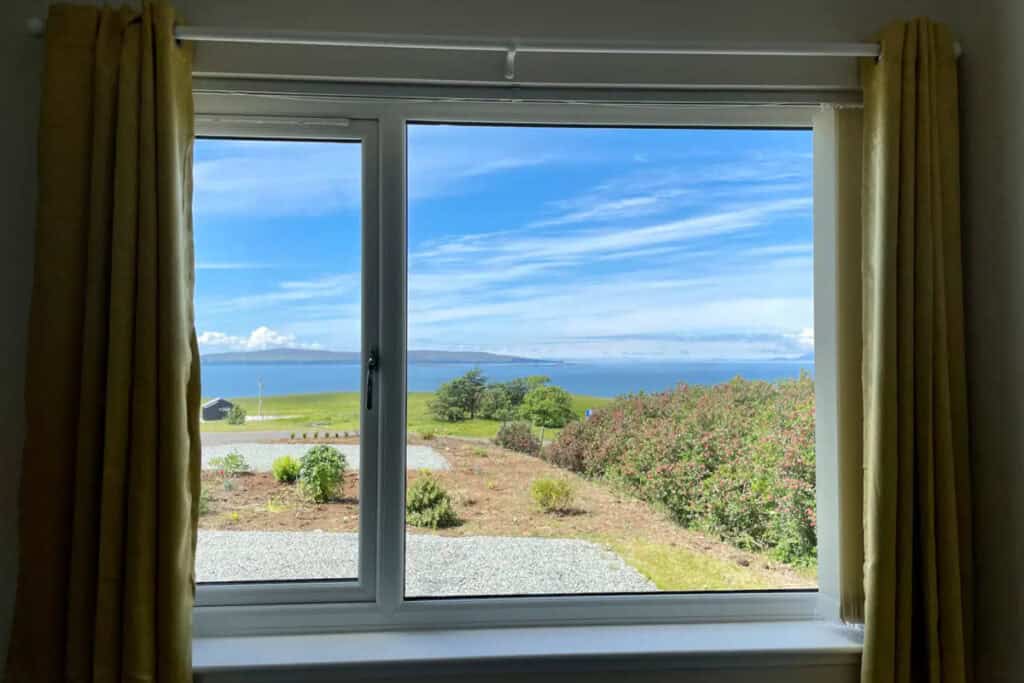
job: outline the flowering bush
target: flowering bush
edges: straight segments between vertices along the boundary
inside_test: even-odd
[[[665,510],[679,524],[709,532],[742,548],[769,552],[779,560],[795,564],[813,564],[816,558],[814,402],[813,380],[805,373],[799,379],[772,383],[739,379],[713,386],[680,386],[666,393],[629,395],[596,412],[585,422],[570,423],[542,456],[554,464],[592,478],[601,478]]]
[[[540,448],[540,441],[533,435],[531,425],[527,422],[506,422],[498,430],[494,440],[497,445],[507,449],[523,453],[537,453]]]

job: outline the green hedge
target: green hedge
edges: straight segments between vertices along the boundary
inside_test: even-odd
[[[780,561],[807,566],[816,562],[814,391],[812,378],[803,373],[799,379],[772,383],[739,379],[713,386],[680,386],[671,392],[627,396],[596,412],[586,421],[569,424],[545,452],[544,457],[556,465],[615,484],[635,496],[662,507],[679,524],[711,533],[742,548],[768,552]]]

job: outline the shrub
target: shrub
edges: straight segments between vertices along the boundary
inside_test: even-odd
[[[814,386],[809,374],[798,379],[771,383],[738,379],[714,386],[680,386],[670,392],[626,396],[597,411],[585,422],[568,424],[541,456],[560,467],[604,480],[634,496],[662,508],[676,523],[704,531],[742,548],[766,552],[781,561],[808,566],[816,561]]]
[[[212,500],[211,494],[208,488],[204,486],[201,486],[198,502],[198,515],[203,516],[209,513]]]
[[[296,436],[296,435],[293,431],[290,435],[290,440],[294,440]]]
[[[232,405],[227,414],[226,420],[229,424],[236,425],[244,424],[246,420],[246,411],[240,406],[236,405]]]
[[[345,458],[337,449],[327,445],[316,445],[309,449],[300,462],[299,476],[303,493],[314,502],[321,503],[326,503],[336,496],[342,482],[346,466]]]
[[[533,481],[531,485],[531,495],[534,501],[545,513],[565,513],[571,511],[574,498],[574,494],[571,484],[564,479],[550,478],[540,478]]]
[[[419,432],[420,437],[424,440],[432,440],[436,437],[438,433],[436,429],[430,428],[426,428]]]
[[[455,526],[458,522],[458,518],[453,506],[449,495],[433,475],[425,470],[409,487],[406,497],[406,520],[408,524],[419,527],[426,527],[434,529]]]
[[[540,448],[540,441],[532,434],[532,428],[529,423],[520,421],[503,424],[499,429],[495,437],[495,443],[504,448],[524,453],[536,453]]]
[[[210,459],[209,464],[215,469],[219,470],[225,477],[233,477],[248,473],[251,469],[243,455],[236,450],[233,450],[223,456]]]
[[[272,473],[274,477],[278,482],[287,483],[293,483],[298,479],[300,471],[300,462],[291,456],[286,455],[275,459],[272,464]]]

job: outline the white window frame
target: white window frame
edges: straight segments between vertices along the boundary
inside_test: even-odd
[[[834,257],[824,253],[834,242],[827,195],[819,202],[819,176],[828,165],[818,163],[818,135],[815,141],[815,261],[814,276],[816,361],[819,590],[497,597],[405,598],[404,593],[407,296],[406,135],[408,123],[446,123],[685,127],[811,128],[817,106],[686,105],[652,100],[639,92],[632,102],[602,101],[599,93],[576,94],[588,101],[535,102],[476,100],[460,91],[460,99],[403,96],[400,88],[389,97],[357,95],[343,84],[269,83],[218,80],[196,82],[197,136],[339,139],[362,127],[375,128],[380,171],[375,196],[379,225],[375,240],[364,237],[364,270],[377,273],[376,300],[367,304],[369,285],[364,286],[364,353],[373,345],[381,352],[375,403],[377,435],[377,486],[361,486],[361,564],[357,589],[349,582],[324,582],[198,586],[194,634],[203,637],[447,628],[752,621],[835,620],[836,563],[831,558],[837,548],[834,485],[826,480],[835,476],[834,421],[821,415],[835,412],[835,359],[829,331],[835,327],[834,284],[827,267]],[[372,446],[363,440],[362,464],[371,461]],[[372,560],[362,554],[365,543],[377,546]],[[364,193],[370,193],[368,177],[364,159]],[[377,310],[377,322],[366,320],[368,310]],[[364,209],[364,233],[373,232]],[[379,255],[376,264],[366,262],[371,253]]]
[[[282,119],[271,116],[209,116],[198,114],[195,122],[196,138],[319,141],[360,144],[362,193],[361,214],[361,367],[365,368],[369,351],[378,347],[380,314],[376,283],[380,281],[379,208],[379,141],[376,121],[352,121],[342,118],[319,120]],[[373,600],[376,596],[378,535],[376,496],[378,481],[380,412],[375,406],[373,411],[361,410],[360,429],[360,450],[367,455],[360,461],[357,577],[326,580],[268,582],[252,581],[221,583],[199,583],[196,588],[196,606],[263,605],[362,602]]]

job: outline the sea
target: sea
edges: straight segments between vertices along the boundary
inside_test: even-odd
[[[552,383],[572,393],[602,397],[611,397],[643,391],[648,393],[668,390],[680,383],[697,384],[716,384],[740,377],[751,380],[776,380],[796,378],[803,369],[814,375],[814,361],[771,360],[766,361],[653,362],[649,361],[612,362],[516,363],[413,363],[408,366],[408,389],[412,392],[433,392],[442,384],[477,367],[489,380],[498,382],[530,375],[547,375]],[[264,396],[275,395],[358,391],[364,378],[357,363],[203,363],[201,369],[202,395],[207,398],[218,397],[233,398],[255,396],[262,381]]]

